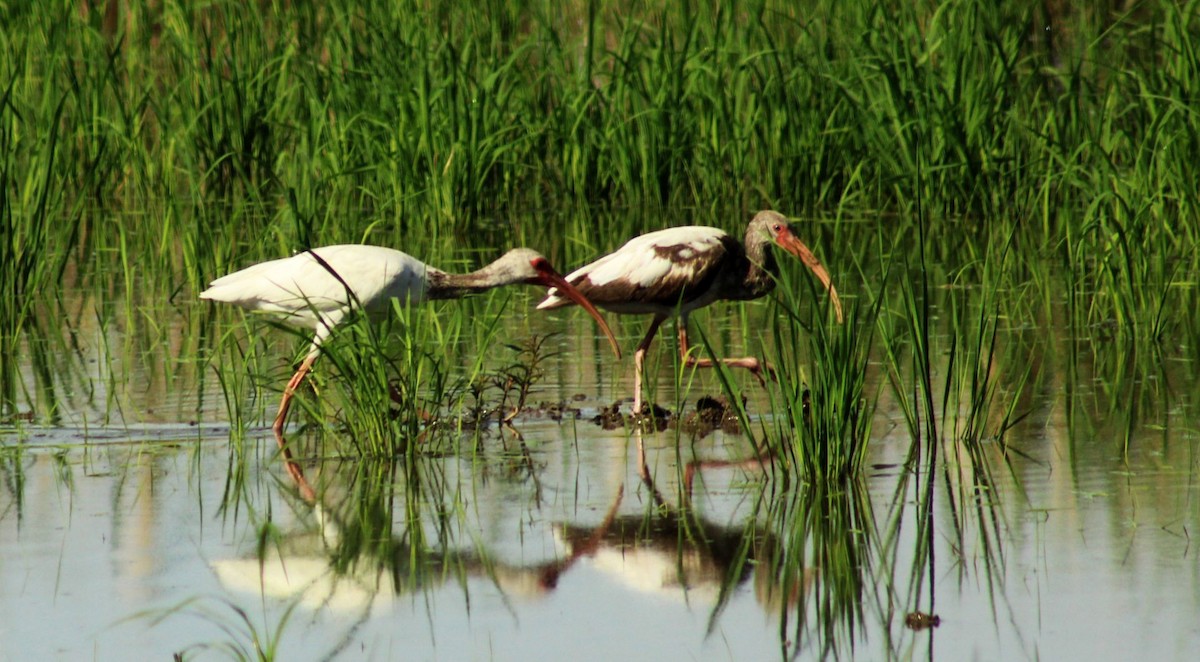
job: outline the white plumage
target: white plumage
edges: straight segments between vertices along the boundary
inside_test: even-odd
[[[729,236],[717,228],[699,226],[686,226],[655,231],[633,238],[616,251],[599,259],[594,262],[567,275],[569,283],[585,275],[594,286],[601,286],[619,280],[625,280],[646,287],[651,287],[669,277],[685,279],[695,278],[695,270],[704,268],[713,262],[705,257],[722,249],[722,239]],[[677,247],[676,260],[666,259],[662,254],[664,247]]]
[[[376,315],[386,312],[393,298],[409,304],[423,303],[428,297],[428,266],[410,255],[390,248],[361,245],[335,245],[314,249],[293,256],[260,263],[214,280],[199,296],[203,299],[233,304],[254,311],[275,314],[290,324],[316,330],[313,352],[353,308],[354,300],[369,314]]]

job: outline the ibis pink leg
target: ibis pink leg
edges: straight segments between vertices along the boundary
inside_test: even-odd
[[[301,364],[286,386],[280,403],[278,412],[272,427],[281,448],[285,448],[282,434],[291,400],[296,389],[310,370],[318,354],[310,354]]]
[[[638,425],[635,429],[637,444],[638,457],[637,458],[639,475],[644,482],[653,487],[646,459],[646,454],[644,446],[642,430]]]
[[[638,345],[634,355],[635,363],[635,391],[633,411],[634,414],[640,414],[642,406],[641,394],[644,359],[646,352],[658,329],[667,316],[660,315],[656,315],[653,319],[647,332],[643,339]]]
[[[290,451],[283,445],[284,441],[281,435],[277,435],[277,441],[280,442],[285,458],[285,468],[288,474],[295,482],[299,491],[300,495],[308,504],[316,504],[316,493],[305,477],[301,466],[290,457]]]
[[[758,378],[761,384],[765,385],[765,381],[761,373],[766,372],[770,377],[775,378],[774,370],[770,365],[760,361],[754,357],[745,357],[741,358],[727,358],[717,359],[720,363],[734,367],[745,368]],[[681,318],[679,326],[679,345],[681,360],[687,367],[704,368],[710,368],[714,366],[714,360],[709,358],[697,358],[690,353],[688,344],[686,320]]]

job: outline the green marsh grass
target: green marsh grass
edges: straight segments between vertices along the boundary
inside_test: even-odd
[[[769,526],[781,542],[770,557],[758,559],[763,574],[770,578],[765,584],[784,594],[767,600],[768,604],[778,605],[780,656],[789,660],[802,651],[814,651],[820,658],[852,656],[866,616],[865,607],[875,584],[878,562],[876,558],[877,533],[871,506],[864,484],[856,476],[844,481],[815,482],[799,485],[779,496],[769,505],[767,515]]]
[[[19,444],[0,446],[0,480],[3,484],[3,490],[9,496],[6,500],[7,504],[0,515],[5,517],[14,512],[19,520],[24,511],[26,474],[25,470],[28,463],[25,448]]]
[[[1154,189],[1139,225],[1162,223],[1162,215],[1194,213],[1189,197],[1197,118],[1188,101],[1197,82],[1194,5],[1148,1],[1127,12],[1062,11],[1052,16],[1028,4],[964,0],[935,7],[819,2],[802,9],[781,2],[684,4],[634,9],[585,1],[554,10],[497,5],[483,12],[336,3],[287,5],[269,14],[233,1],[192,8],[175,4],[123,9],[115,27],[60,0],[15,17],[6,42],[9,118],[25,126],[61,129],[65,156],[43,170],[61,191],[86,190],[103,205],[183,199],[194,209],[231,196],[268,212],[265,230],[303,244],[310,240],[272,215],[293,199],[325,237],[348,229],[332,210],[351,209],[393,222],[401,233],[424,226],[437,241],[499,210],[527,208],[546,200],[707,208],[719,200],[738,208],[777,198],[797,210],[910,209],[914,148],[921,136],[928,140],[929,177],[920,193],[944,213],[988,216],[1016,205],[1019,217],[1038,218],[1028,231],[1049,242],[1071,221],[1058,212],[1078,208],[1120,186]],[[23,173],[37,151],[26,130],[15,136],[13,159]],[[252,233],[225,223],[208,236]],[[195,226],[176,227],[202,241]],[[1164,232],[1185,239],[1189,229]]]
[[[220,367],[229,365],[248,366],[256,364],[255,345],[246,348],[238,343],[223,343],[224,350],[210,363],[223,398],[223,408],[228,413],[230,425],[230,445],[236,452],[230,456],[240,455],[244,452],[248,429],[248,421],[253,420],[247,401],[253,399],[246,395],[255,391],[248,382],[251,375],[257,373],[252,369],[227,369]]]
[[[774,377],[765,374],[761,385],[733,379],[734,372],[722,367],[713,371],[760,458],[777,460],[771,467],[781,470],[784,477],[795,474],[805,481],[841,480],[860,473],[866,460],[878,391],[872,392],[868,382],[874,335],[872,324],[861,319],[861,309],[853,297],[848,299],[844,324],[835,322],[828,299],[802,265],[785,266],[767,308],[765,328],[757,332],[744,329],[744,337],[754,339],[761,358],[774,368]],[[746,388],[764,388],[768,417],[755,422],[749,416],[742,398]],[[703,350],[712,358],[718,358],[706,335],[700,331]],[[878,315],[879,298],[870,307],[866,315]],[[842,297],[847,298],[846,281],[842,281]],[[756,429],[762,437],[761,441],[752,441]]]
[[[675,3],[659,7],[580,1],[551,9],[496,2],[484,8],[294,3],[272,9],[225,1],[197,7],[171,2],[101,12],[66,0],[2,11],[0,94],[0,398],[7,416],[37,397],[17,366],[30,350],[18,339],[48,328],[28,323],[34,301],[54,301],[65,274],[126,303],[130,322],[148,299],[190,302],[208,279],[235,266],[321,244],[358,240],[399,247],[430,261],[486,245],[529,244],[576,264],[640,232],[686,222],[719,222],[760,206],[834,218],[835,245],[866,246],[849,218],[878,218],[878,259],[912,243],[914,210],[927,209],[930,262],[956,271],[968,262],[997,258],[1009,238],[1019,254],[1007,279],[1046,279],[1042,259],[1069,274],[1067,320],[1080,335],[1111,326],[1141,356],[1135,364],[1101,361],[1116,407],[1123,389],[1145,381],[1156,353],[1189,352],[1193,320],[1184,316],[1198,264],[1195,188],[1200,114],[1194,109],[1200,78],[1198,4],[1154,0],[1124,7],[1065,7],[963,0],[936,5],[854,2]],[[1004,310],[1015,325],[1029,323],[1034,309]],[[866,279],[888,272],[863,268]]]
[[[200,620],[213,625],[222,632],[222,637],[214,641],[192,644],[173,654],[176,660],[200,659],[206,653],[216,653],[231,659],[267,662],[277,659],[282,644],[294,609],[298,603],[291,604],[276,623],[261,623],[244,608],[227,599],[195,597],[186,599],[163,610],[137,613],[121,621],[127,623],[144,620],[153,626],[166,620],[185,617]]]
[[[873,335],[870,322],[861,319],[859,306],[854,302],[847,306],[844,324],[833,322],[826,306],[812,305],[816,312],[803,322],[797,300],[797,289],[807,290],[806,296],[811,298],[816,290],[810,287],[795,288],[785,279],[779,299],[781,318],[772,328],[774,346],[777,352],[778,390],[771,389],[772,409],[783,414],[775,420],[770,445],[788,461],[784,464],[807,481],[843,480],[861,473],[866,462],[877,395],[870,392],[868,382]],[[868,312],[868,316],[877,314],[877,308]]]
[[[884,349],[884,364],[894,399],[903,414],[910,442],[881,543],[885,558],[895,559],[902,529],[911,521],[916,530],[907,595],[897,597],[909,612],[921,609],[936,615],[935,577],[940,573],[933,551],[939,523],[948,521],[950,530],[939,535],[951,538],[960,556],[949,561],[962,578],[977,566],[992,600],[1004,566],[999,508],[994,470],[1001,465],[1013,466],[1005,434],[1029,412],[1021,410],[1036,363],[1013,330],[1000,331],[1002,298],[1015,311],[1021,300],[1013,296],[1012,263],[1006,250],[987,252],[980,263],[965,265],[947,287],[930,287],[939,270],[927,262],[927,219],[917,218],[918,251],[915,264],[905,255],[887,269],[898,288],[898,308],[883,308],[876,324]],[[946,513],[935,512],[936,486],[944,488]],[[1019,490],[1022,478],[1014,471],[1012,477]],[[967,550],[974,550],[978,558],[966,558]]]

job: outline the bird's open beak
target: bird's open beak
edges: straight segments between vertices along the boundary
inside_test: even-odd
[[[827,289],[835,310],[837,320],[840,325],[843,321],[843,312],[841,303],[836,290],[827,271],[813,253],[802,241],[789,231],[784,231],[787,233],[776,237],[776,242],[787,251],[801,260],[811,270]]]
[[[560,274],[548,268],[539,269],[540,278],[538,284],[551,288],[557,288],[557,295],[567,297],[584,309],[596,320],[609,342],[618,359],[620,359],[622,355],[614,334],[596,308],[573,286]]]

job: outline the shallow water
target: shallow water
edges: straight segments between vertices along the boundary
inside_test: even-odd
[[[583,416],[558,422],[531,413],[517,418],[515,432],[493,428],[454,452],[379,463],[307,457],[302,464],[312,499],[288,475],[265,428],[230,426],[219,385],[194,366],[171,359],[191,353],[186,332],[152,352],[125,352],[123,324],[79,331],[85,342],[75,357],[55,357],[56,423],[15,421],[0,432],[0,655],[5,659],[152,659],[174,654],[253,655],[255,639],[282,659],[815,659],[835,654],[873,659],[1190,659],[1200,652],[1200,582],[1190,534],[1198,528],[1197,439],[1185,360],[1169,363],[1160,377],[1120,387],[1088,379],[1088,363],[1069,393],[1051,356],[1033,357],[1035,375],[1020,396],[1024,418],[1006,434],[1007,461],[993,442],[979,460],[951,441],[940,444],[933,473],[923,461],[905,464],[912,442],[893,394],[883,388],[876,411],[870,469],[860,483],[821,489],[786,484],[772,471],[733,466],[702,468],[689,496],[682,476],[692,460],[745,460],[751,455],[743,436],[718,432],[698,440],[672,430],[644,435],[652,479],[643,481],[637,470],[636,438],[588,421],[600,407],[627,394],[632,370],[604,355],[585,319],[526,320],[519,305],[505,317],[513,335],[568,329],[531,401],[570,402]],[[663,353],[656,390],[659,403],[677,400],[669,358]],[[681,397],[691,407],[700,395],[720,393],[716,381],[702,372]],[[742,345],[737,326],[716,313],[699,322],[723,328],[718,342]],[[938,627],[913,631],[904,616],[917,610],[938,615]],[[275,395],[267,389],[248,411],[260,422],[270,415]],[[640,333],[639,319],[615,324],[627,348]],[[1029,330],[1013,330],[1004,336],[1022,357]],[[289,346],[285,342],[270,369],[286,374]],[[933,496],[927,520],[920,513],[924,490]],[[752,395],[751,412],[762,416],[766,406]],[[738,376],[751,395],[754,380]]]

